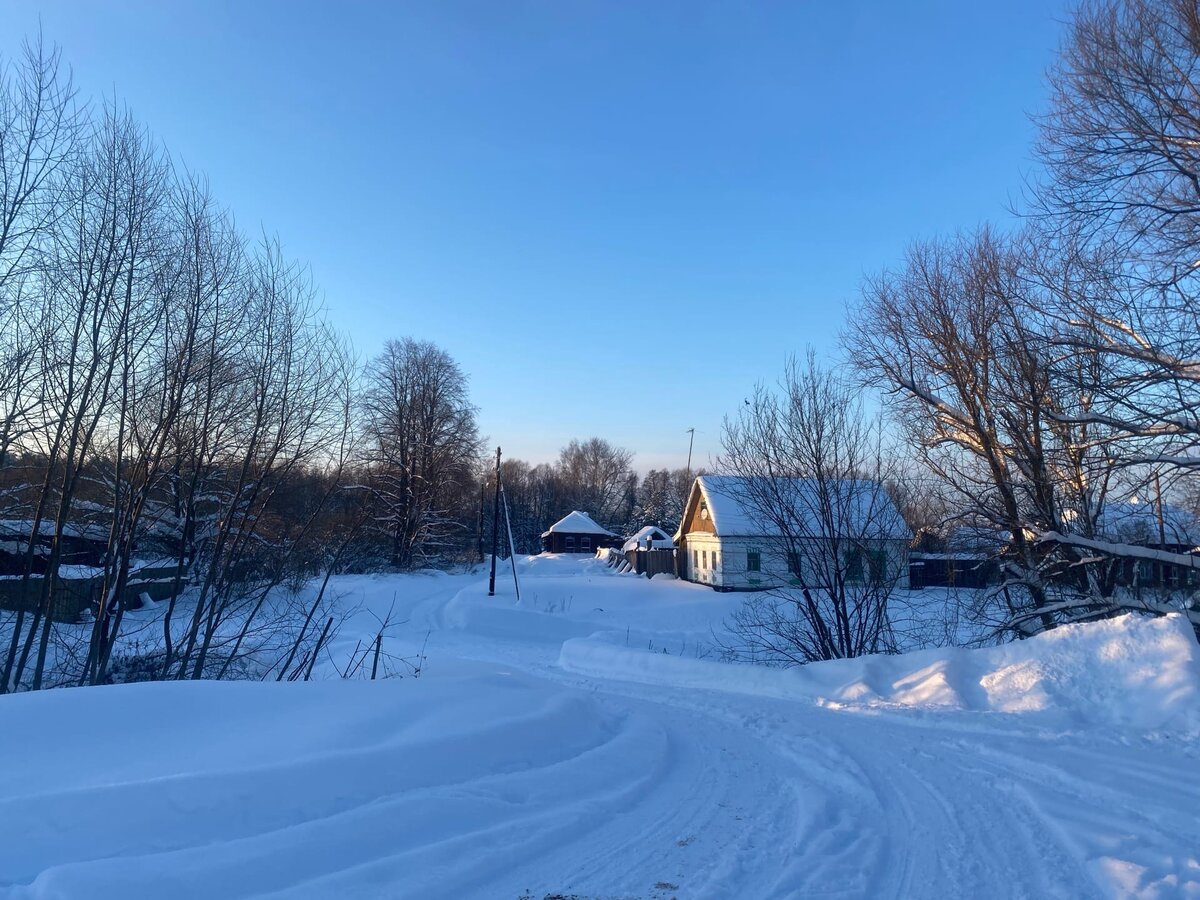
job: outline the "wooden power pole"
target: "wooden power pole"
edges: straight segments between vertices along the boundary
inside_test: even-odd
[[[493,517],[491,563],[490,568],[489,589],[488,596],[495,596],[496,566],[496,561],[498,550],[498,540],[499,534],[498,523],[500,504],[500,474],[501,448],[497,447],[496,453],[495,476],[495,485]]]

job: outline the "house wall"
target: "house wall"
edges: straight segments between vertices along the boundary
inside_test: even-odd
[[[786,546],[781,539],[766,537],[722,537],[706,532],[686,533],[681,542],[680,574],[687,580],[725,590],[756,590],[785,586],[794,580],[788,569]],[[908,549],[905,540],[872,542],[886,551],[889,573],[897,579],[897,587],[908,588]],[[817,566],[821,557],[814,542],[807,542],[810,550],[801,550],[801,571]],[[759,568],[756,572],[748,568],[751,552],[758,552]]]
[[[572,552],[592,554],[598,549],[606,547],[619,547],[623,541],[619,538],[612,537],[590,533],[574,533],[552,532],[543,538],[543,552],[562,553]],[[583,541],[587,542],[586,548]]]

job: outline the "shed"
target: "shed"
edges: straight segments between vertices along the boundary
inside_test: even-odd
[[[944,539],[932,534],[925,534],[909,555],[909,576],[910,588],[915,590],[930,587],[982,588],[1001,582],[1000,559],[1011,538],[1009,532],[989,527],[960,525],[956,527]]]
[[[585,512],[575,510],[555,523],[541,535],[544,552],[559,553],[585,553],[590,554],[603,547],[619,547],[622,542],[619,536],[599,525]]]
[[[663,529],[656,526],[646,526],[625,541],[621,549],[632,570],[638,574],[644,574],[650,577],[662,573],[676,575],[675,542]]]
[[[659,527],[651,525],[643,528],[625,541],[621,548],[626,553],[636,550],[659,549],[674,549],[675,545],[672,537]]]

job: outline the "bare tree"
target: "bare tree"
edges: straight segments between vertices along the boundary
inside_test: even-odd
[[[175,575],[161,624],[161,645],[147,650],[138,677],[225,677],[257,656],[263,664],[295,641],[304,613],[277,586],[330,568],[322,540],[335,545],[347,519],[346,468],[353,456],[351,403],[354,363],[344,340],[323,320],[307,270],[285,258],[274,240],[251,249],[199,178],[173,173],[165,153],[127,112],[108,104],[92,114],[79,113],[57,56],[38,44],[0,68],[0,458],[5,512],[26,523],[21,606],[5,627],[0,690],[107,681],[115,654],[130,663],[120,646],[129,606],[136,605],[135,556],[143,552],[172,555]],[[88,629],[56,622],[70,543],[85,532],[101,550],[83,573],[98,588]],[[10,477],[6,467],[16,458],[24,471]]]
[[[1057,63],[1048,73],[1052,91],[1050,111],[1041,118],[1038,151],[1049,175],[1036,189],[1036,203],[1054,229],[1091,239],[1117,240],[1127,261],[1139,264],[1154,281],[1172,283],[1195,272],[1200,232],[1200,13],[1194,0],[1087,0],[1076,9]]]
[[[751,595],[729,622],[735,640],[729,648],[740,656],[769,663],[788,665],[874,653],[894,648],[888,614],[891,596],[906,573],[904,549],[910,534],[885,489],[894,465],[884,449],[880,419],[865,414],[857,389],[837,375],[820,369],[811,353],[804,364],[790,362],[777,391],[759,385],[747,407],[734,419],[726,419],[719,469],[739,477],[724,482],[742,506],[763,523],[763,532],[778,536],[770,551],[779,559],[762,570],[774,574],[768,591]]]
[[[573,440],[561,450],[556,468],[564,494],[565,507],[560,515],[573,509],[583,510],[592,515],[598,523],[614,531],[624,528],[631,514],[636,497],[636,475],[632,470],[633,453],[597,436],[582,441]]]
[[[673,470],[665,469],[648,471],[639,484],[636,504],[629,530],[634,531],[647,525],[656,525],[673,534],[680,524],[694,477],[705,473],[702,468],[694,472],[680,468]]]
[[[45,249],[50,226],[61,208],[60,193],[66,183],[60,172],[77,153],[82,123],[69,73],[64,71],[58,49],[45,47],[40,34],[35,41],[27,42],[16,60],[0,60],[0,468],[7,463],[9,449],[30,430],[29,419],[38,405],[40,343],[48,336],[44,326],[45,309],[40,300]]]
[[[210,655],[222,644],[237,651],[266,608],[273,589],[282,581],[315,524],[315,512],[297,521],[272,515],[277,501],[309,467],[342,459],[347,451],[352,360],[343,342],[322,319],[308,271],[284,258],[277,242],[264,240],[250,267],[246,299],[246,321],[254,324],[231,361],[234,398],[228,443],[215,457],[218,470],[202,505],[208,507],[198,539],[197,600],[178,655],[177,677],[205,678]],[[217,676],[228,671],[230,660],[227,655],[217,661]]]
[[[81,118],[69,72],[63,71],[59,49],[46,47],[40,33],[34,41],[26,41],[17,60],[0,60],[0,285],[37,269],[37,250],[57,212],[56,196],[61,181],[56,178],[61,167],[72,159],[78,143]]]
[[[44,346],[43,421],[49,465],[31,522],[30,564],[34,540],[46,519],[52,522],[53,536],[38,604],[18,657],[15,633],[4,673],[19,683],[40,629],[32,681],[33,688],[41,687],[49,644],[54,585],[75,497],[88,461],[107,425],[113,399],[121,389],[122,361],[131,346],[138,346],[146,319],[139,284],[156,262],[155,213],[162,201],[165,172],[162,156],[128,115],[108,107],[91,134],[87,154],[67,173],[66,184],[59,195],[63,208],[56,216],[43,291],[50,308],[49,337]],[[30,568],[27,564],[25,585],[29,584]]]
[[[1080,5],[1072,19],[1069,35],[1049,76],[1053,90],[1049,112],[1041,118],[1038,151],[1048,173],[1037,185],[1034,198],[1041,225],[1058,236],[1058,254],[1092,270],[1093,291],[1075,291],[1068,304],[1058,303],[1064,347],[1094,360],[1105,371],[1095,388],[1112,406],[1106,424],[1131,436],[1156,439],[1152,459],[1130,460],[1158,465],[1168,474],[1200,466],[1200,305],[1195,302],[1200,223],[1200,11],[1192,0],[1096,0]]]
[[[449,355],[432,343],[405,339],[386,343],[384,351],[367,366],[361,405],[372,494],[376,505],[376,521],[388,536],[390,564],[404,569],[437,561],[466,550],[477,496],[474,468],[481,450],[474,408],[469,402],[467,377]]]
[[[1103,532],[1106,507],[1113,498],[1130,492],[1144,476],[1138,466],[1160,455],[1163,435],[1154,429],[1134,431],[1120,421],[1130,384],[1110,368],[1111,360],[1082,346],[1079,339],[1087,301],[1108,289],[1085,259],[1044,241],[1001,240],[985,231],[973,237],[913,247],[902,270],[868,281],[862,306],[853,319],[847,341],[869,381],[887,390],[921,460],[936,474],[965,521],[988,526],[1005,536],[1004,579],[992,624],[1026,634],[1062,621],[1109,614],[1127,606],[1117,587],[1118,558],[1143,552],[1111,543]]]

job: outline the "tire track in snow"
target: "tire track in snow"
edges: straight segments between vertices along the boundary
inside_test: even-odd
[[[693,714],[680,736],[705,734],[705,720],[736,724],[756,735],[757,746],[774,760],[762,763],[795,786],[797,831],[792,844],[796,854],[777,881],[755,897],[819,896],[877,897],[997,895],[1028,898],[1106,896],[1114,892],[1111,878],[1097,879],[1095,858],[1078,847],[1078,824],[1067,821],[1083,807],[1110,829],[1148,799],[1141,787],[1172,782],[1169,775],[1141,761],[1141,749],[1115,743],[1092,758],[1107,761],[1108,769],[1079,766],[1080,749],[1067,737],[1032,729],[1024,734],[1005,720],[994,739],[1011,746],[1005,758],[979,751],[992,734],[975,716],[959,731],[952,713],[940,723],[817,708],[806,703],[566,676],[563,681]],[[1147,824],[1142,836],[1152,847],[1186,846],[1200,826],[1182,822],[1176,798],[1131,817]],[[1173,866],[1175,877],[1164,882],[1181,896],[1198,896],[1196,855],[1183,852],[1166,861],[1150,859],[1147,868]],[[1058,809],[1045,789],[1059,777],[1080,787]],[[682,890],[680,896],[728,896],[719,885],[694,883],[697,893]],[[779,855],[762,854],[759,868],[779,867]],[[741,866],[731,865],[727,873],[734,882]],[[1151,824],[1161,816],[1166,827]]]

